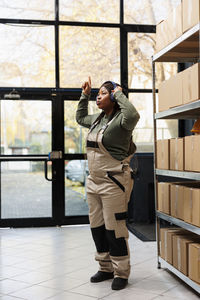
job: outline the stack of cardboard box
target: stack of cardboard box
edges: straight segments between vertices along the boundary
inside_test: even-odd
[[[200,135],[190,135],[192,136],[187,136],[183,138],[177,138],[162,140],[157,140],[156,147],[157,152],[156,163],[156,167],[159,169],[172,170],[181,171],[185,171],[200,172],[200,161],[199,157],[200,141]]]
[[[175,75],[168,80],[162,82],[159,88],[159,101],[158,110],[159,112],[200,99],[200,64],[198,63],[191,67]],[[200,0],[182,0],[181,4],[176,7],[171,13],[166,20],[161,21],[156,27],[156,52],[158,52],[164,48],[176,39],[180,37],[184,33],[200,22]]]
[[[156,32],[156,52],[160,51],[161,50],[180,36],[194,26],[199,23],[200,19],[200,1],[198,0],[182,0],[180,5],[177,6],[169,15],[167,19],[162,21],[157,25]]]
[[[195,226],[200,227],[200,184],[197,180],[197,182],[185,182],[179,183],[159,182],[157,185],[157,198],[158,208],[157,206],[158,211],[162,212],[184,221]]]
[[[171,108],[190,103],[196,101],[200,99],[200,63],[197,63],[183,71],[178,73],[167,80],[162,82],[159,87],[158,96],[159,101],[158,104],[158,110],[159,112],[167,110]]]
[[[200,253],[200,240],[198,236],[180,228],[160,228],[160,244],[161,242],[160,249],[161,249],[160,256],[165,260],[172,265],[181,272],[187,276],[188,276],[193,280],[198,283],[200,283],[200,263],[199,259]]]

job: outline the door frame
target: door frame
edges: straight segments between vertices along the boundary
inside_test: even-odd
[[[53,160],[52,163],[52,217],[28,218],[16,218],[0,219],[0,227],[27,227],[56,226],[76,224],[88,224],[89,220],[88,216],[65,216],[65,172],[64,168],[65,164],[65,160],[78,159],[85,159],[85,154],[64,154],[64,102],[66,99],[66,91],[60,89],[20,88],[15,88],[15,92],[19,95],[20,99],[14,101],[22,100],[47,101],[51,101],[52,105],[52,112],[51,110],[52,118],[52,144],[51,151],[62,151],[63,154],[61,159]],[[2,155],[0,152],[0,162],[9,161],[43,161],[48,160],[48,153],[44,155],[37,154],[31,155]],[[14,88],[0,88],[0,99],[4,101],[4,95],[12,92]],[[80,95],[80,91],[78,96],[76,91],[71,99],[71,100],[78,99]],[[1,193],[0,195],[0,212],[1,210]],[[1,171],[0,173],[0,186],[1,184]]]

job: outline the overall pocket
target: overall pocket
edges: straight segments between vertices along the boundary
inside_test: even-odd
[[[125,188],[123,184],[116,178],[118,174],[117,174],[118,173],[108,172],[107,173],[108,178],[109,178],[124,192],[125,192]],[[120,176],[119,177],[123,178],[124,173],[122,172],[123,173],[119,173]]]

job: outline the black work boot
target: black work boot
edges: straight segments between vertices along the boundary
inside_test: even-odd
[[[114,278],[114,279],[112,283],[112,287],[111,285],[112,290],[120,290],[125,288],[128,283],[128,279],[120,278],[121,277],[118,277]]]
[[[90,281],[94,283],[100,282],[110,279],[112,279],[114,276],[113,272],[108,272],[98,271],[97,273],[90,278]]]

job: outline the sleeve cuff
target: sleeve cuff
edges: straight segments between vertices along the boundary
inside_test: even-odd
[[[81,98],[88,99],[90,98],[90,95],[85,94],[82,90],[81,97]]]

